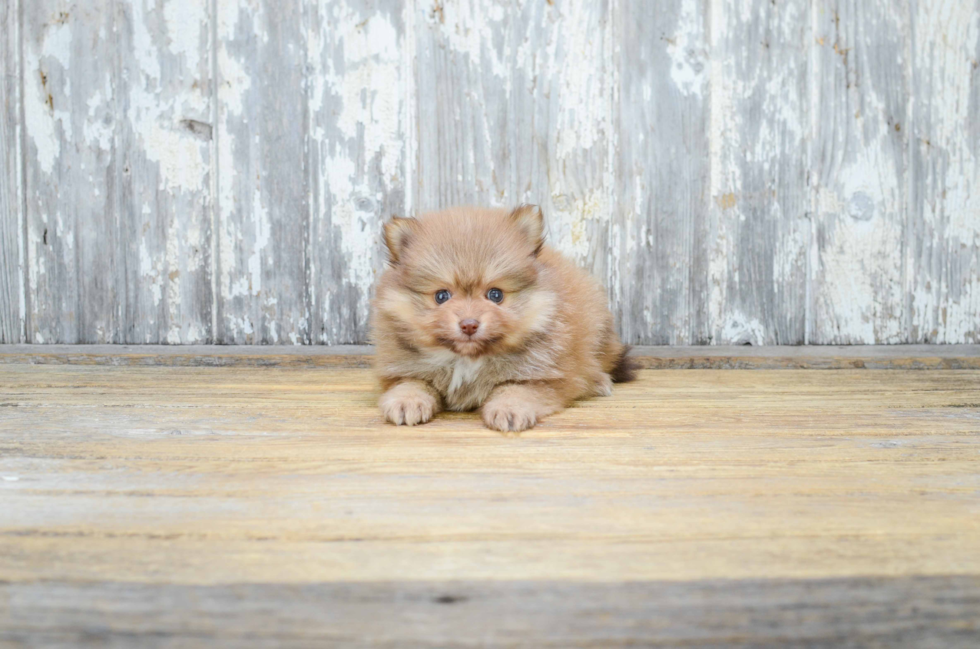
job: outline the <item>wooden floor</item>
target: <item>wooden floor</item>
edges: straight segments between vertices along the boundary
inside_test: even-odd
[[[697,370],[643,371],[638,382],[618,387],[612,397],[585,402],[516,437],[483,429],[475,414],[452,414],[415,429],[382,424],[375,406],[377,394],[368,369],[280,367],[121,367],[0,363],[0,646],[360,646],[477,647],[659,646],[980,647],[980,370]]]

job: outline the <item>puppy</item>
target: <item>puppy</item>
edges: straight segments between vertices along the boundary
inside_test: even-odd
[[[591,277],[543,243],[543,214],[537,206],[523,205],[513,210],[461,207],[413,218],[394,218],[384,227],[390,265],[380,279],[373,307],[372,332],[377,351],[376,370],[384,391],[379,404],[385,419],[397,425],[423,424],[443,409],[465,411],[482,407],[482,420],[491,430],[524,431],[579,398],[611,394],[612,383],[633,380],[634,370],[616,333],[603,290]]]

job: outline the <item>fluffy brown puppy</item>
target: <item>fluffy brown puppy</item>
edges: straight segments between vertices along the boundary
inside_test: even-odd
[[[464,411],[482,407],[483,422],[498,431],[522,431],[577,399],[611,393],[612,383],[633,379],[633,370],[615,330],[603,290],[593,279],[555,251],[543,245],[543,215],[538,207],[523,205],[513,210],[460,207],[415,218],[394,218],[384,228],[390,263],[380,280],[373,308],[373,340],[377,346],[376,369],[384,391],[379,404],[386,419],[396,425],[424,424],[443,409]]]

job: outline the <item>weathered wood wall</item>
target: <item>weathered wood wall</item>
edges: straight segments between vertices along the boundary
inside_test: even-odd
[[[459,203],[540,203],[547,212],[550,240],[605,281],[626,340],[644,344],[980,343],[980,0],[411,0],[0,0],[0,342],[219,343],[347,343],[364,341],[373,280],[384,262],[378,236],[384,219]]]

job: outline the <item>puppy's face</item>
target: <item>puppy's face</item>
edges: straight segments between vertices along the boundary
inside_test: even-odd
[[[447,349],[459,355],[473,358],[520,348],[531,336],[547,330],[554,311],[555,294],[539,285],[537,256],[542,244],[543,222],[540,210],[534,206],[522,206],[513,211],[464,208],[426,215],[419,219],[394,219],[385,226],[385,239],[389,250],[394,281],[378,296],[378,308],[402,347],[410,350]]]

